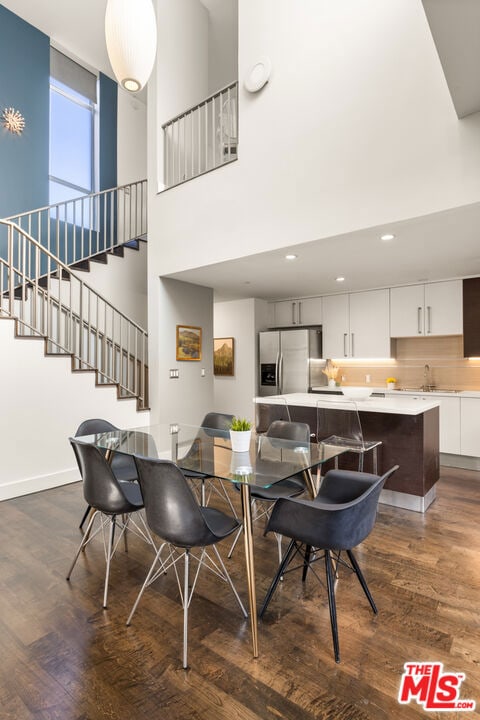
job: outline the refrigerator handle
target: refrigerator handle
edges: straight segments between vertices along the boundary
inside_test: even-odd
[[[283,358],[282,354],[279,353],[277,356],[277,385],[279,394],[283,393]]]

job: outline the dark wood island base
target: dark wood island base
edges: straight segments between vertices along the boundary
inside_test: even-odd
[[[378,470],[381,475],[396,463],[400,468],[386,484],[379,502],[415,511],[424,512],[435,499],[435,485],[439,478],[440,467],[439,460],[439,408],[435,407],[415,415],[410,414],[363,411],[359,408],[364,437],[367,440],[381,440],[382,444],[378,449]],[[305,422],[309,424],[312,434],[316,433],[316,407],[289,405],[292,421]],[[356,470],[358,458],[353,452],[340,457],[340,467]],[[372,462],[371,453],[366,453],[364,467],[365,471],[372,472]]]

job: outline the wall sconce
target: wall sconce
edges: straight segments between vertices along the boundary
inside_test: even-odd
[[[13,134],[21,135],[25,127],[25,120],[21,113],[17,110],[12,107],[4,109],[1,116],[2,120],[2,124],[5,129]]]

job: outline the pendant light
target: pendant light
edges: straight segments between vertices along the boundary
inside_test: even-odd
[[[105,28],[106,42],[109,59],[116,77],[122,87],[131,92],[137,92],[145,86],[152,71],[155,58],[157,41],[156,30],[156,20],[152,0],[108,0],[105,17]]]

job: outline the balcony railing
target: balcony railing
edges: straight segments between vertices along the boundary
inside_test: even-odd
[[[164,133],[164,186],[169,188],[187,181],[237,159],[238,143],[238,83],[235,82],[218,91],[203,101],[173,118],[162,126]]]

